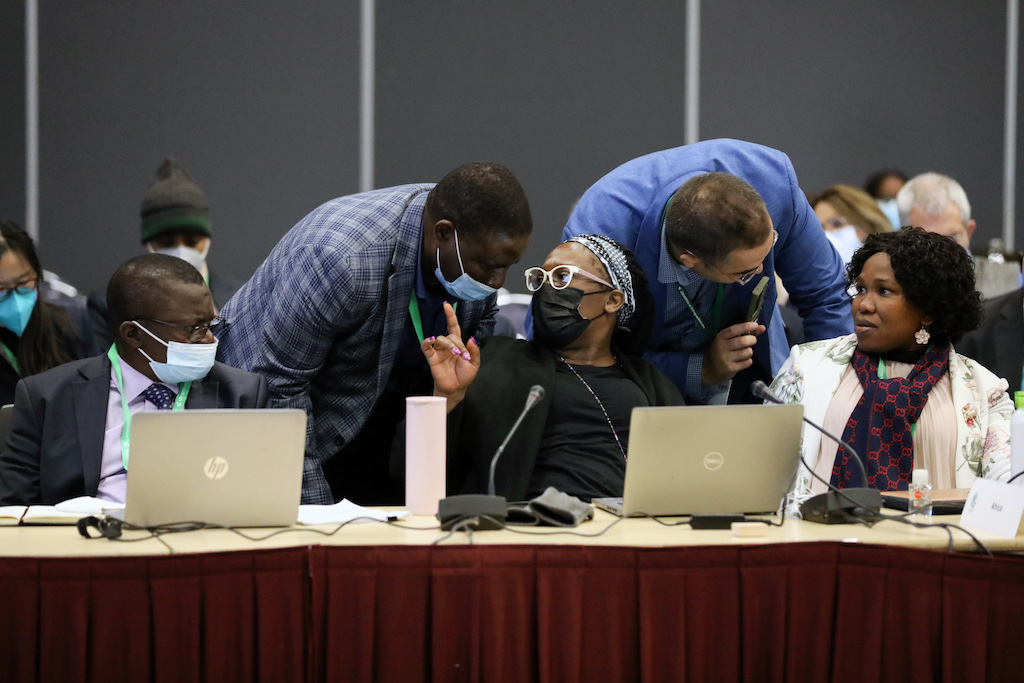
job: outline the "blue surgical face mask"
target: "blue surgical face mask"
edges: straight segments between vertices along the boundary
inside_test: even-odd
[[[893,226],[893,230],[899,230],[901,226],[898,207],[895,197],[888,199],[880,199],[876,200],[879,207],[882,212]]]
[[[154,373],[160,381],[170,383],[179,383],[199,380],[206,376],[213,367],[218,346],[217,339],[212,343],[200,343],[192,344],[173,341],[165,342],[136,321],[132,322],[167,348],[167,360],[163,363],[154,361],[143,349],[138,349],[150,362],[150,366]]]
[[[13,332],[18,336],[22,336],[34,309],[39,293],[34,289],[27,293],[20,293],[16,290],[12,291],[8,297],[0,303],[0,324]]]
[[[435,275],[442,284],[448,293],[454,297],[463,301],[475,301],[482,300],[497,292],[497,289],[476,281],[465,272],[459,247],[457,232],[453,230],[457,255],[460,267],[461,275],[452,282],[446,280],[440,268],[439,255],[439,247],[436,253],[436,264]]]

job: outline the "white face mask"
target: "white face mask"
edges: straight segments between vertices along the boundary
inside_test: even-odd
[[[167,357],[164,363],[156,362],[140,348],[139,350],[150,362],[150,366],[154,373],[160,381],[170,383],[179,383],[199,380],[206,376],[213,367],[218,346],[217,339],[212,343],[199,343],[193,344],[174,341],[166,342],[155,335],[135,320],[133,323],[167,348]]]
[[[858,238],[856,227],[848,225],[840,228],[825,231],[825,235],[839,254],[845,264],[848,264],[852,259],[854,253],[862,246],[862,241]]]
[[[154,250],[150,244],[146,244],[148,252],[168,255],[182,259],[197,269],[200,273],[204,273],[204,269],[206,265],[206,260],[211,242],[207,240],[202,251],[197,250],[183,245],[165,249]]]

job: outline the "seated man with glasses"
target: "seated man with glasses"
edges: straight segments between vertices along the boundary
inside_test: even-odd
[[[222,321],[215,315],[213,300],[201,274],[187,262],[169,255],[147,254],[129,260],[117,269],[106,288],[114,343],[104,355],[69,363],[18,382],[10,433],[0,460],[0,504],[53,504],[82,495],[120,502],[125,500],[127,459],[124,447],[132,416],[141,410],[266,407],[268,392],[265,378],[215,362],[217,343],[211,329]]]
[[[655,323],[645,356],[676,382],[690,403],[755,402],[748,388],[754,380],[770,381],[788,357],[788,345],[776,298],[774,274],[779,273],[803,322],[807,341],[832,338],[853,331],[841,259],[826,239],[820,225],[798,185],[792,163],[783,152],[738,140],[711,140],[647,155],[621,165],[596,183],[580,199],[563,232],[563,240],[580,233],[602,233],[632,249],[647,274],[656,307]],[[768,277],[762,309],[750,303],[764,276]]]
[[[555,248],[542,266],[526,269],[526,286],[533,294],[534,338],[528,341],[495,336],[487,341],[483,359],[474,339],[463,340],[458,321],[450,305],[445,304],[449,335],[426,338],[422,345],[434,382],[434,395],[447,397],[449,414],[449,493],[486,493],[492,456],[517,418],[533,384],[545,387],[545,399],[527,414],[507,446],[495,472],[495,491],[512,501],[536,497],[549,486],[583,499],[622,495],[631,412],[637,406],[681,405],[684,400],[673,383],[651,364],[640,357],[653,321],[653,305],[644,274],[630,250],[601,235],[581,235]],[[401,471],[401,443],[395,443],[392,471]]]

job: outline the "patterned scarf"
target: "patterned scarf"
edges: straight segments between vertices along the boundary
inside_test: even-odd
[[[932,349],[922,356],[906,378],[878,379],[878,356],[866,354],[857,347],[851,361],[864,393],[850,415],[842,438],[866,459],[868,485],[882,491],[907,490],[913,467],[913,440],[911,427],[919,418],[931,389],[948,370],[949,346],[939,349]],[[839,445],[830,483],[840,488],[863,485],[859,471],[844,448]]]

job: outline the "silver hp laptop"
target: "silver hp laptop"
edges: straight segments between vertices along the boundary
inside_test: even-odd
[[[300,498],[306,430],[306,412],[299,410],[261,410],[218,409],[214,410],[148,411],[133,415],[124,520],[136,526],[152,526],[189,521],[239,527],[286,526],[296,523]]]
[[[618,515],[679,515],[774,512],[794,482],[798,466],[803,407],[798,405],[731,405],[634,408],[631,419],[623,498],[599,498],[592,501],[595,506]]]

